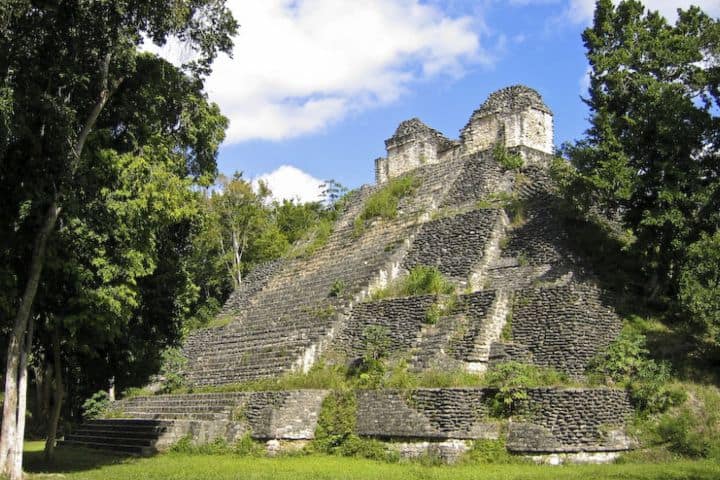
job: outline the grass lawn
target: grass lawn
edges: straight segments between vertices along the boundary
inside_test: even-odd
[[[222,455],[195,455],[171,453],[149,458],[120,458],[82,449],[60,449],[54,466],[45,465],[42,458],[43,443],[39,442],[26,442],[25,469],[34,480],[49,478],[116,480],[145,479],[171,480],[192,479],[269,479],[276,480],[337,479],[364,480],[414,479],[431,480],[495,479],[499,480],[542,479],[554,480],[573,479],[589,480],[600,479],[646,479],[658,480],[683,479],[720,480],[720,465],[709,462],[682,461],[670,463],[559,466],[511,465],[471,465],[428,467],[412,463],[390,464],[358,459],[323,456],[302,456],[271,459]]]

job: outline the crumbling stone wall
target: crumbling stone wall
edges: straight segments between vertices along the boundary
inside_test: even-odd
[[[527,288],[517,292],[513,304],[511,331],[513,346],[506,348],[494,348],[490,360],[495,363],[510,360],[526,361],[530,359],[534,364],[553,368],[577,376],[583,375],[590,360],[609,345],[618,335],[622,326],[621,320],[610,306],[612,299],[608,294],[588,283],[572,283],[560,286]]]
[[[459,389],[420,389],[411,391],[393,390],[370,390],[357,392],[358,405],[357,422],[357,430],[359,435],[383,438],[464,439],[498,437],[497,421],[488,417],[488,404],[493,392],[485,389],[461,388]]]
[[[460,296],[455,311],[464,315],[465,321],[462,325],[462,327],[450,341],[448,350],[451,356],[459,360],[468,361],[472,361],[476,360],[474,353],[478,344],[482,342],[480,338],[484,331],[490,310],[497,297],[497,292],[492,290],[488,290]]]
[[[520,407],[515,419],[510,422],[507,443],[508,449],[515,452],[590,452],[627,450],[632,445],[624,430],[626,421],[632,411],[626,391],[602,388],[588,389],[536,388],[527,390],[528,398]],[[456,389],[420,389],[409,392],[395,390],[367,391],[358,392],[357,430],[360,435],[381,438],[404,439],[462,439],[497,438],[500,433],[498,419],[489,416],[489,404],[496,390],[485,388],[460,388]]]
[[[632,408],[626,391],[614,389],[571,389],[537,388],[528,390],[528,399],[520,408],[521,421],[510,423],[507,442],[507,447],[509,451],[528,453],[617,451],[626,450],[632,447],[632,441],[624,432],[626,421],[632,413]]]
[[[467,154],[490,149],[499,142],[507,148],[523,146],[547,153],[552,153],[554,148],[553,139],[553,118],[551,112],[537,92],[527,87],[521,86],[513,86],[494,92],[472,115],[466,127],[462,130],[460,135],[462,147]]]
[[[442,154],[455,147],[455,143],[448,139],[439,132],[427,126],[417,118],[402,121],[392,137],[386,140],[387,158],[376,158],[376,183],[380,184],[392,178],[424,165],[437,163]]]
[[[426,312],[431,305],[436,302],[436,296],[432,295],[395,298],[357,304],[353,309],[350,318],[337,337],[338,342],[343,346],[343,350],[353,357],[361,357],[365,348],[365,333],[369,326],[377,326],[386,329],[389,342],[389,353],[405,351],[416,345],[422,327],[427,323]]]
[[[419,265],[435,266],[446,276],[466,280],[471,272],[474,266],[482,261],[484,254],[494,230],[499,227],[499,209],[477,209],[469,212],[430,221],[424,224],[415,239],[403,263],[403,267],[409,270],[413,267]]]

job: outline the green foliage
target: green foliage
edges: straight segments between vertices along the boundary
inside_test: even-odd
[[[84,402],[82,406],[83,418],[85,420],[90,420],[101,417],[107,410],[110,404],[108,392],[104,390],[100,390],[94,394]]]
[[[443,276],[441,272],[435,266],[417,265],[411,269],[407,276],[402,277],[391,283],[385,288],[374,292],[370,295],[372,300],[377,300],[396,297],[426,295],[432,294],[441,295],[453,294],[455,291],[455,286]]]
[[[480,200],[476,204],[477,208],[503,208],[511,221],[511,226],[516,227],[521,225],[525,220],[525,203],[520,197],[517,192],[498,192],[487,195],[489,196]]]
[[[452,295],[444,298],[439,298],[437,302],[433,303],[428,309],[425,316],[426,323],[433,325],[437,323],[440,319],[449,315],[453,312],[457,303],[457,295]]]
[[[382,460],[397,461],[397,456],[389,453],[383,443],[376,440],[360,438],[355,432],[356,428],[356,421],[357,401],[353,391],[333,391],[324,399],[319,417],[314,439],[311,446],[312,451],[335,455]]]
[[[508,342],[512,340],[512,320],[513,318],[511,310],[506,316],[504,325],[501,331],[500,339],[505,342]]]
[[[498,417],[509,417],[520,412],[519,407],[522,401],[528,398],[527,389],[542,386],[555,386],[568,384],[569,380],[566,375],[549,368],[544,368],[529,364],[525,364],[513,361],[497,364],[485,373],[484,380],[487,386],[499,389],[492,399],[491,412]]]
[[[712,235],[703,233],[700,239],[689,246],[684,263],[679,274],[679,304],[684,313],[688,323],[698,335],[707,337],[714,344],[720,346],[720,230],[716,230]]]
[[[419,265],[412,268],[407,276],[403,281],[401,291],[404,295],[413,296],[432,294],[450,294],[454,292],[454,287],[442,274],[436,267],[432,266]]]
[[[412,194],[419,186],[419,179],[411,175],[407,175],[391,179],[387,183],[371,194],[365,202],[363,210],[355,220],[353,233],[355,237],[359,237],[363,233],[369,222],[376,218],[385,219],[392,219],[396,218],[398,211],[399,201],[403,198]]]
[[[631,328],[624,328],[620,335],[608,348],[606,352],[593,359],[588,368],[591,374],[600,375],[609,382],[629,389],[634,405],[643,412],[652,413],[666,411],[669,407],[682,403],[685,399],[685,394],[670,384],[671,377],[669,364],[665,362],[657,362],[649,357],[649,352],[646,347],[646,337]]]
[[[512,154],[508,152],[503,143],[499,142],[493,147],[493,158],[506,170],[518,170],[522,168],[524,164],[522,157],[518,154]]]
[[[355,434],[357,405],[355,394],[351,390],[333,391],[328,394],[323,401],[313,442],[314,450],[336,455],[342,446],[351,436]]]
[[[638,416],[633,425],[646,450],[656,455],[668,454],[675,457],[708,458],[716,461],[720,460],[720,393],[716,387],[710,386],[701,386],[690,384],[678,384],[676,388],[681,388],[688,393],[688,401],[679,406],[673,407],[661,414],[650,416]]]
[[[335,281],[334,281],[331,287],[329,294],[330,297],[342,297],[346,289],[346,286],[343,280],[337,280]]]
[[[656,300],[673,301],[681,288],[686,288],[681,302],[691,315],[704,309],[701,298],[710,286],[704,267],[696,270],[686,256],[711,245],[706,239],[715,234],[720,226],[718,155],[720,147],[717,113],[720,99],[716,87],[720,73],[707,65],[718,60],[717,40],[720,30],[720,22],[694,6],[680,13],[674,25],[669,23],[656,12],[646,12],[641,2],[628,0],[614,3],[610,0],[601,0],[597,3],[593,26],[584,31],[583,38],[591,67],[588,105],[591,111],[591,127],[582,141],[564,148],[575,169],[561,171],[563,192],[570,202],[586,212],[597,211],[610,218],[619,218],[636,240],[630,250],[638,260],[646,277],[646,293]],[[691,253],[690,246],[699,241],[698,249]],[[694,305],[695,294],[699,301]]]
[[[170,393],[179,390],[185,386],[185,378],[183,374],[187,364],[187,359],[183,354],[181,350],[177,348],[167,348],[162,353],[162,362],[160,371],[160,375],[163,379],[162,393]]]
[[[171,446],[169,450],[172,454],[195,455],[228,455],[258,457],[265,455],[265,449],[263,444],[254,440],[249,433],[246,433],[233,444],[229,443],[224,438],[217,438],[211,442],[203,443],[195,443],[190,435],[183,437]]]
[[[119,387],[141,383],[157,370],[161,348],[179,339],[184,321],[191,316],[199,290],[187,268],[188,245],[199,210],[196,191],[216,174],[216,155],[228,122],[203,92],[203,78],[218,52],[230,52],[236,25],[223,1],[137,2],[70,2],[65,4],[21,1],[4,2],[0,10],[0,163],[2,170],[0,237],[0,318],[11,319],[26,281],[33,249],[49,211],[60,211],[57,222],[51,223],[47,248],[38,251],[41,287],[32,302],[33,315],[44,320],[36,322],[37,365],[45,367],[52,330],[59,326],[62,368],[67,390],[62,414],[78,411],[87,396],[106,385],[111,376]],[[142,41],[164,44],[169,38],[178,38],[198,56],[180,68],[140,49]]]
[[[503,464],[526,463],[528,462],[521,457],[510,454],[507,450],[504,439],[501,438],[497,440],[477,440],[473,441],[470,450],[467,451],[463,459],[464,463],[475,464]]]

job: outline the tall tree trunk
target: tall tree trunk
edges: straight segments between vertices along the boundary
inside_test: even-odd
[[[54,361],[53,370],[55,374],[54,389],[54,400],[53,407],[48,426],[48,431],[45,445],[44,456],[47,461],[53,461],[55,445],[64,394],[64,387],[62,377],[61,350],[60,349],[60,328],[59,323],[56,323],[53,333],[53,357]]]
[[[57,197],[54,197],[46,213],[43,224],[35,239],[29,267],[29,274],[21,301],[14,322],[13,330],[10,337],[7,354],[2,430],[0,437],[0,473],[9,473],[12,465],[8,461],[9,453],[16,441],[16,435],[18,412],[18,372],[21,355],[25,347],[23,343],[32,306],[37,290],[45,258],[48,238],[54,229],[60,212],[60,208],[57,203]]]
[[[242,254],[241,252],[240,245],[237,232],[234,229],[232,232],[233,256],[233,263],[234,269],[233,274],[233,278],[236,284],[236,288],[239,288],[242,282],[241,258]]]
[[[9,456],[9,462],[11,465],[10,480],[22,480],[23,475],[22,470],[24,436],[26,415],[27,371],[28,356],[32,349],[34,320],[31,315],[28,321],[29,322],[26,335],[25,350],[21,352],[19,377],[18,386],[18,413],[15,444],[13,449]]]

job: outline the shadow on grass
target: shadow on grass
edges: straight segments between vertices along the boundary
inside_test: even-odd
[[[25,443],[23,467],[24,471],[31,474],[46,473],[56,474],[77,472],[96,469],[102,466],[130,462],[137,458],[129,455],[113,454],[96,450],[76,447],[57,447],[55,453],[55,459],[51,462],[47,462],[44,457],[44,441],[29,441]]]

